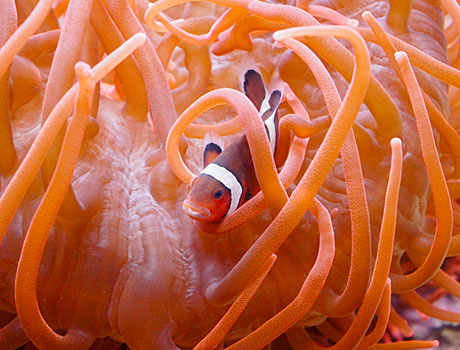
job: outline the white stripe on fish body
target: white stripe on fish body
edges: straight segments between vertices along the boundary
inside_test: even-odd
[[[277,110],[275,110],[264,122],[268,130],[268,136],[272,153],[273,154],[274,154],[276,145],[276,135],[275,116]]]
[[[229,215],[237,209],[241,199],[242,193],[242,187],[240,183],[234,174],[230,171],[225,168],[214,163],[210,163],[206,168],[204,168],[201,174],[206,174],[212,177],[224,185],[230,191],[231,197],[231,201],[229,209],[226,215]]]
[[[269,101],[271,96],[268,94],[266,88],[265,90],[265,97],[261,104],[260,108],[259,109],[259,114],[262,115],[263,115],[264,112],[271,108]]]

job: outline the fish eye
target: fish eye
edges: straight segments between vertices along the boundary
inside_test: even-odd
[[[223,189],[217,189],[213,192],[213,196],[214,200],[218,200],[221,199],[224,194],[224,193]]]

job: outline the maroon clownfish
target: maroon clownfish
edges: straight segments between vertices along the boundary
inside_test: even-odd
[[[220,220],[233,212],[260,190],[257,180],[246,136],[244,136],[223,151],[221,146],[214,142],[210,142],[205,146],[203,161],[204,168],[191,184],[192,188],[183,204],[183,209],[190,218],[200,222],[212,222]],[[259,73],[251,69],[246,72],[244,78],[244,90],[247,97],[253,102],[264,122],[270,143],[271,149],[274,155],[279,138],[278,109],[282,95],[281,90],[275,90],[268,96],[262,77]]]

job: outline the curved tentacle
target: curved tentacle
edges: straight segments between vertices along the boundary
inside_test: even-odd
[[[390,172],[385,199],[384,213],[381,225],[380,236],[375,265],[370,285],[359,311],[352,324],[341,340],[332,347],[334,349],[350,349],[357,343],[369,326],[378,304],[381,299],[388,275],[390,263],[392,258],[396,222],[397,208],[402,172],[402,148],[400,139],[392,139],[391,143],[392,153]]]
[[[86,28],[89,22],[89,18],[93,0],[71,0],[69,4],[69,8],[66,14],[58,45],[54,57],[45,91],[41,113],[42,123],[44,123],[55,106],[69,88],[73,85],[74,77],[74,66],[79,59],[85,35]],[[41,174],[44,187],[47,187],[53,175],[62,145],[62,140],[64,136],[64,127],[59,132],[51,147],[42,165]],[[73,218],[78,217],[83,221],[85,220],[84,211],[77,199],[71,186],[63,204],[60,217],[70,211]]]
[[[220,281],[209,286],[205,296],[212,304],[225,304],[233,299],[253,275],[257,268],[264,261],[278,248],[297,225],[307,209],[312,205],[314,197],[324,181],[338,154],[356,116],[366,92],[370,74],[370,64],[367,49],[361,38],[352,30],[348,27],[336,26],[322,26],[320,27],[307,27],[283,30],[274,34],[275,40],[283,39],[283,36],[300,35],[315,35],[326,36],[333,35],[349,39],[353,44],[356,54],[356,67],[353,78],[344,100],[323,141],[312,162],[288,201],[276,218],[234,267],[229,274]]]
[[[243,17],[247,14],[247,11],[239,9],[228,9],[217,19],[206,34],[198,35],[189,32],[185,29],[180,27],[182,23],[175,24],[167,19],[162,13],[157,16],[160,23],[167,29],[164,31],[168,31],[181,40],[189,44],[201,46],[207,45],[215,41],[220,34],[231,27],[235,21]]]
[[[57,164],[55,173],[46,191],[30,225],[21,253],[18,265],[15,284],[15,298],[18,317],[29,339],[39,348],[68,349],[88,349],[96,338],[82,330],[72,329],[64,336],[58,335],[48,326],[39,309],[36,286],[38,277],[39,266],[48,235],[61,204],[64,199],[71,182],[73,171],[76,164],[92,104],[92,96],[95,84],[93,76],[89,66],[81,62],[76,64],[75,69],[79,84],[79,88],[75,104],[75,111],[65,134],[61,153]]]
[[[2,140],[2,148],[0,152],[0,170],[3,174],[10,170],[11,170],[17,159],[16,149],[14,144],[10,121],[9,100],[9,90],[10,62],[4,71],[0,73],[0,140]],[[14,1],[8,0],[0,0],[0,7],[2,10],[0,14],[0,47],[4,44],[13,33],[17,26],[17,18],[16,9]]]
[[[138,69],[135,61],[130,55],[126,60],[121,63],[115,70],[122,84],[126,102],[122,112],[137,119],[142,120],[146,117],[148,111],[147,100],[147,94],[144,83],[143,78]],[[107,54],[119,47],[123,41],[122,36],[110,17],[106,9],[100,0],[94,0],[91,12],[90,21],[97,34]]]
[[[18,348],[24,345],[30,341],[24,332],[24,331],[20,321],[16,316],[14,319],[10,321],[7,325],[0,329],[0,345],[2,349],[7,350],[13,350]]]
[[[45,19],[53,4],[53,0],[45,0],[38,2],[38,3],[32,12],[22,24],[11,36],[5,44],[0,49],[0,76],[3,76],[4,72],[8,69],[9,65],[13,58],[21,49],[25,44],[30,36],[38,29]]]
[[[453,221],[452,207],[447,186],[440,163],[427,113],[421,92],[415,76],[410,66],[409,60],[406,54],[402,52],[396,52],[395,57],[400,67],[401,71],[411,102],[415,117],[421,145],[423,159],[426,165],[434,202],[435,202],[437,222],[435,235],[431,249],[423,264],[413,272],[407,275],[392,275],[392,287],[394,292],[398,293],[407,291],[416,288],[425,283],[434,275],[441,265],[447,253],[450,244]]]
[[[367,334],[361,341],[356,349],[359,350],[363,350],[367,349],[378,342],[383,336],[387,327],[388,321],[390,316],[391,304],[391,280],[387,279],[382,297],[377,313],[378,318],[375,326],[371,333]]]
[[[390,7],[387,16],[386,20],[389,25],[401,31],[406,31],[407,29],[408,20],[410,15],[412,6],[411,1],[406,1],[390,0]]]
[[[262,17],[271,21],[288,23],[294,26],[311,26],[320,24],[310,14],[300,9],[287,5],[273,4],[257,1],[233,0],[204,0],[206,1],[233,8],[246,10],[257,16]],[[401,117],[395,103],[377,80],[371,75],[368,91],[366,95],[365,102],[368,106],[376,120],[378,125],[378,132],[385,137],[392,137],[400,134],[401,130]],[[308,37],[308,44],[345,77],[349,82],[352,78],[352,74],[353,58],[349,51],[332,38],[323,38],[320,40],[314,37]],[[178,5],[185,2],[190,2],[190,0],[161,0],[150,5],[148,10],[145,14],[145,20],[147,25],[151,28],[161,32],[165,28],[155,20],[157,15],[168,8]]]
[[[394,326],[401,332],[404,337],[412,337],[414,333],[414,332],[405,319],[395,311],[393,307],[392,306],[389,318],[389,326],[393,325]]]
[[[229,215],[220,223],[198,224],[199,229],[208,233],[221,234],[231,232],[244,224],[252,220],[259,215],[266,209],[266,204],[264,200],[264,196],[262,192],[258,192],[254,197],[245,203],[233,213]],[[284,188],[287,189],[295,179],[301,169],[301,165],[305,155],[307,145],[307,141],[295,136],[289,148],[288,156],[279,175],[280,180]],[[308,113],[302,105],[300,101],[291,90],[288,84],[284,83],[285,99],[297,115],[303,117],[306,121],[310,120]],[[286,117],[285,115],[282,120]]]
[[[242,350],[251,348],[258,349],[268,344],[292,326],[309,312],[325,282],[331,268],[335,253],[333,228],[330,216],[325,207],[316,199],[312,211],[317,220],[320,235],[320,239],[317,258],[302,286],[297,296],[291,303],[252,333],[226,349],[233,350]]]
[[[72,109],[74,100],[77,92],[77,85],[74,85],[62,98],[55,107],[44,124],[14,176],[8,184],[0,198],[0,241],[2,240],[13,217],[28,189],[35,177],[46,155],[48,150],[61,127],[63,125]],[[129,39],[95,66],[92,70],[94,76],[94,80],[98,81],[122,61],[138,47],[143,44],[146,38],[144,34],[138,33]]]
[[[315,310],[319,310],[326,315],[337,317],[352,311],[358,306],[365,294],[369,279],[371,266],[370,227],[369,212],[365,193],[363,175],[361,169],[361,164],[354,134],[351,130],[344,143],[341,152],[343,160],[344,172],[350,209],[352,232],[352,253],[349,276],[344,292],[339,296],[331,290],[324,291],[315,306]],[[334,119],[341,104],[341,98],[331,77],[322,63],[310,49],[293,39],[285,39],[280,41],[284,45],[298,54],[311,69],[323,93],[330,116]]]
[[[219,40],[212,45],[211,48],[212,53],[219,56],[224,55],[234,50],[240,50],[251,51],[253,47],[250,33],[256,31],[273,31],[287,28],[288,26],[283,23],[277,23],[268,21],[260,17],[252,15],[249,15],[236,22],[233,27],[219,36]]]
[[[166,75],[157,54],[151,41],[147,39],[144,45],[140,47],[133,54],[144,79],[148,100],[150,114],[156,133],[164,146],[169,131],[176,118],[176,114]],[[106,2],[109,12],[124,38],[128,38],[138,32],[144,32],[144,30],[125,0],[120,1],[116,0],[107,0]]]
[[[216,325],[192,350],[201,350],[214,349],[221,342],[232,326],[241,314],[255,293],[258,289],[275,262],[277,257],[274,253],[266,263],[262,266],[255,279],[247,287],[235,301],[225,314]]]
[[[384,212],[380,233],[380,237],[377,252],[376,262],[369,288],[357,314],[352,323],[342,338],[334,345],[328,348],[333,349],[353,349],[361,339],[368,328],[371,322],[382,296],[388,275],[393,252],[393,248],[396,223],[397,207],[402,170],[402,150],[401,141],[396,138],[391,140],[392,155],[390,172],[385,199]],[[322,349],[316,346],[315,349]]]
[[[423,97],[425,102],[430,119],[436,128],[447,142],[451,151],[455,165],[456,171],[456,175],[460,178],[460,137],[435,105],[429,96],[422,90]],[[375,35],[377,43],[382,47],[393,68],[398,75],[401,81],[404,81],[398,64],[394,56],[397,50],[388,35],[370,12],[366,11],[361,15],[368,24]]]
[[[184,50],[185,56],[185,65],[189,72],[188,80],[183,84],[172,91],[172,93],[177,113],[182,113],[192,102],[205,93],[208,87],[209,78],[211,74],[211,61],[209,51],[207,47],[194,47],[188,44],[178,44]]]
[[[460,70],[454,68],[430,56],[422,51],[400,39],[394,36],[387,34],[393,44],[397,50],[405,52],[409,57],[412,64],[436,78],[452,86],[460,87]],[[372,30],[364,27],[357,27],[356,29],[365,41],[373,42],[378,44],[378,40]]]
[[[180,137],[190,123],[204,112],[214,107],[224,104],[228,104],[235,110],[245,126],[245,131],[252,157],[257,178],[259,184],[273,216],[277,214],[287,199],[287,195],[277,175],[276,168],[265,131],[263,122],[260,118],[257,111],[251,101],[244,95],[240,92],[226,88],[222,88],[210,92],[202,96],[186,109],[173,125],[170,131],[166,144],[166,153],[174,173],[184,182],[190,184],[195,176],[186,166],[179,152],[179,145]]]
[[[369,350],[383,350],[387,349],[392,350],[396,350],[417,349],[421,349],[419,348],[427,349],[439,346],[439,341],[435,340],[428,341],[416,340],[410,340],[408,341],[404,341],[387,344],[376,344],[370,347]]]
[[[433,305],[422,297],[416,292],[416,291],[412,290],[406,293],[402,293],[401,295],[405,303],[429,316],[434,317],[438,319],[447,321],[451,322],[460,323],[460,313],[447,310],[443,310]]]
[[[453,23],[454,23],[457,28],[458,31],[460,31],[460,7],[456,1],[452,0],[441,0],[442,5],[450,15],[452,18]]]
[[[330,21],[335,24],[340,25],[347,25],[353,27],[357,27],[360,23],[355,19],[351,19],[332,9],[328,7],[317,5],[308,5],[308,7],[304,8],[308,12],[315,17],[319,17]],[[299,7],[302,8],[304,7]]]
[[[61,29],[56,29],[45,32],[36,34],[30,37],[19,52],[19,56],[20,55],[32,61],[34,61],[41,55],[45,53],[50,53],[56,50],[59,39],[61,33]]]

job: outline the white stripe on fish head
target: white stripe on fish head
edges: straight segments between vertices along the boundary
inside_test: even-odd
[[[242,193],[242,187],[240,183],[236,177],[232,172],[221,166],[214,163],[210,163],[200,174],[206,174],[212,177],[226,187],[230,192],[231,196],[231,200],[229,209],[226,215],[229,215],[237,209],[241,199]]]

